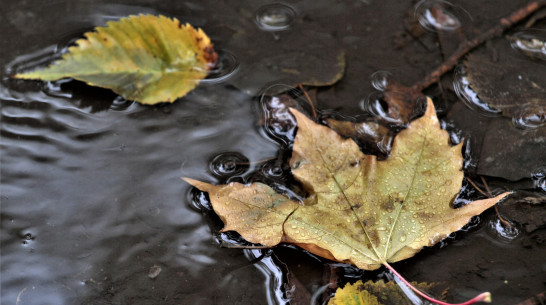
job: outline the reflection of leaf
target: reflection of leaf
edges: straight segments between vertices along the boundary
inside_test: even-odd
[[[97,27],[95,32],[85,33],[86,38],[77,40],[76,45],[69,48],[69,52],[63,55],[62,59],[45,69],[16,75],[15,78],[53,80],[69,77],[86,82],[91,85],[108,88],[130,100],[136,100],[145,104],[154,104],[160,102],[171,102],[184,95],[195,87],[199,81],[205,77],[210,66],[215,63],[217,56],[213,50],[210,40],[201,29],[196,30],[188,24],[183,25],[176,19],[171,19],[163,16],[142,15],[128,17],[116,22],[109,22],[107,27]]]
[[[370,305],[374,304],[389,305],[396,305],[413,304],[403,292],[398,285],[393,282],[386,282],[380,281],[376,282],[368,281],[364,283],[360,280],[353,284],[347,284],[343,289],[338,288],[333,298],[329,300],[328,305]],[[413,285],[421,290],[427,291],[440,287],[436,284],[420,283],[412,283]]]
[[[294,177],[302,183],[310,195],[302,205],[274,192],[270,187],[259,183],[244,185],[238,183],[216,186],[190,179],[185,180],[198,188],[209,193],[213,208],[226,224],[225,230],[236,230],[248,241],[273,246],[282,241],[295,244],[313,253],[329,259],[353,264],[360,268],[372,270],[390,262],[395,262],[411,257],[423,247],[433,245],[467,223],[471,217],[480,213],[507,195],[503,194],[491,199],[480,200],[454,210],[450,204],[460,191],[463,176],[462,168],[461,144],[451,148],[447,132],[441,129],[432,103],[429,98],[426,115],[414,121],[395,138],[390,156],[386,161],[377,161],[376,157],[364,155],[352,139],[343,139],[331,129],[313,122],[299,112],[293,111],[299,125],[290,162]]]

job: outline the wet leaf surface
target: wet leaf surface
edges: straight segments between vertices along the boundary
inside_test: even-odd
[[[400,288],[396,283],[379,281],[375,282],[370,281],[364,282],[360,280],[353,284],[348,284],[342,288],[338,288],[334,297],[329,300],[328,305],[410,305],[415,304]],[[422,283],[412,282],[413,285],[423,291],[436,295],[441,295],[447,291],[444,285],[436,283]]]
[[[256,27],[246,28],[235,34],[226,47],[246,57],[245,64],[241,64],[241,72],[230,81],[236,87],[250,94],[255,94],[268,83],[274,80],[295,87],[299,84],[314,86],[331,86],[343,77],[346,65],[344,51],[336,45],[336,40],[331,36],[318,33],[306,25],[293,25],[297,27],[301,26],[305,28],[296,28],[292,30],[275,34],[265,33]],[[301,35],[315,38],[310,41],[301,39]],[[259,48],[256,48],[256,39],[261,41]],[[285,44],[284,41],[290,41],[290,44]],[[283,39],[276,38],[276,34]]]
[[[540,165],[546,164],[546,155],[544,152],[546,145],[546,128],[528,129],[523,130],[515,127],[510,119],[499,118],[494,118],[487,126],[481,149],[477,173],[481,175],[500,177],[513,181],[526,178],[530,178],[532,173]]]
[[[261,183],[246,185],[235,183],[218,186],[186,178],[186,181],[203,191],[208,192],[214,209],[225,224],[223,231],[235,230],[248,241],[271,247],[281,242],[293,243],[317,255],[334,260],[353,264],[362,269],[375,270],[385,263],[403,260],[413,256],[425,246],[432,246],[467,223],[471,217],[479,214],[507,195],[508,192],[493,198],[476,201],[457,209],[452,208],[452,201],[460,191],[463,175],[461,169],[462,165],[461,144],[451,147],[448,133],[441,129],[431,100],[429,98],[426,113],[397,135],[389,159],[378,162],[376,156],[364,155],[352,139],[343,139],[331,129],[315,123],[297,111],[292,111],[299,123],[290,163],[294,177],[301,182],[309,194],[303,205],[277,193],[271,188]]]
[[[134,100],[146,104],[153,104],[161,102],[172,102],[196,87],[200,80],[206,76],[209,68],[215,64],[217,56],[213,50],[210,40],[201,29],[195,29],[188,24],[183,25],[176,19],[171,19],[163,16],[139,15],[126,18],[113,22],[109,22],[107,27],[97,27],[94,32],[85,33],[85,39],[79,39],[75,43],[61,59],[45,69],[17,74],[13,77],[24,79],[38,79],[51,81],[69,77],[85,82],[90,85],[108,88],[129,100]]]
[[[543,152],[546,144],[546,128],[526,129],[516,128],[511,120],[503,117],[485,118],[475,111],[471,111],[461,103],[457,103],[452,108],[446,118],[454,123],[455,127],[461,130],[461,134],[468,142],[470,146],[471,162],[475,163],[476,167],[467,169],[472,173],[487,176],[498,177],[514,181],[530,178],[533,172],[542,164],[546,164],[546,156]]]
[[[481,48],[471,53],[464,62],[468,73],[468,79],[471,87],[478,95],[484,101],[491,107],[502,112],[502,116],[511,117],[518,116],[522,111],[538,113],[544,122],[546,115],[546,62],[534,60],[517,52],[511,48],[509,39],[501,38],[492,41],[488,48]]]

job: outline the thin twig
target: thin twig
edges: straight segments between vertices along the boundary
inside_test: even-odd
[[[467,181],[479,192],[483,195],[488,197],[492,197],[490,196],[478,187],[470,178],[466,177]]]
[[[499,211],[498,209],[498,205],[496,204],[494,205],[497,216],[502,224],[506,227],[511,228],[512,226],[509,221],[508,221],[501,216]],[[490,198],[493,197],[493,196],[490,190],[486,181],[483,177],[484,176],[480,176],[481,179],[483,184],[487,191],[488,195]]]
[[[484,176],[480,176],[480,178],[488,194],[488,195],[490,198],[493,197],[493,196],[490,190],[486,181],[483,177]]]
[[[312,100],[305,89],[303,87],[301,83],[297,85],[304,94],[306,98],[312,109],[313,118],[316,119],[317,117],[317,113],[315,109],[314,104]]]
[[[420,92],[436,82],[438,82],[441,76],[452,69],[458,62],[460,58],[461,58],[473,49],[490,39],[500,35],[507,29],[524,19],[540,8],[546,5],[546,0],[536,0],[531,2],[523,8],[514,12],[506,18],[501,18],[499,24],[487,31],[479,35],[472,40],[468,40],[460,44],[459,48],[445,61],[441,65],[428,75],[421,81],[413,85],[411,88],[417,92]]]

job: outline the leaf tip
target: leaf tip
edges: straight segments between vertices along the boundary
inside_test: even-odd
[[[295,117],[298,124],[299,126],[300,122],[306,121],[310,121],[310,119],[304,114],[295,108],[289,107],[289,110],[291,114]]]
[[[191,185],[199,189],[199,190],[209,192],[213,186],[213,185],[201,181],[186,177],[182,177],[181,179],[185,181]]]

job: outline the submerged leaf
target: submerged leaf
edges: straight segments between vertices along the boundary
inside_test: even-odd
[[[343,288],[338,288],[333,298],[329,300],[328,305],[370,305],[374,304],[389,305],[394,305],[413,304],[396,283],[390,282],[377,281],[377,282],[368,281],[364,283],[360,280],[353,284],[348,284]],[[429,291],[433,289],[438,290],[439,286],[442,286],[435,283],[411,283],[420,290]]]
[[[362,281],[358,281],[358,282],[354,284],[347,284],[343,289],[339,288],[337,290],[334,297],[329,300],[328,305],[383,305],[378,301],[377,297],[366,290],[361,288],[360,285],[362,285]]]
[[[108,23],[106,27],[97,27],[94,32],[85,33],[85,39],[79,39],[59,61],[44,69],[15,75],[14,78],[29,79],[38,79],[51,81],[69,77],[85,82],[90,85],[108,88],[127,99],[147,104],[153,104],[161,102],[172,102],[196,87],[199,81],[205,77],[209,68],[215,64],[218,56],[213,50],[210,40],[201,29],[195,29],[189,24],[183,25],[176,19],[171,19],[163,16],[139,15]]]
[[[426,113],[420,118],[414,121],[394,139],[391,154],[386,161],[378,161],[376,157],[364,155],[352,139],[344,139],[332,130],[312,121],[297,111],[293,111],[299,125],[290,162],[294,177],[303,184],[310,196],[302,205],[274,192],[272,188],[259,183],[244,185],[233,183],[226,186],[216,186],[190,179],[185,180],[198,188],[209,193],[213,208],[226,224],[225,230],[235,230],[250,242],[273,246],[280,241],[292,243],[325,258],[353,264],[362,269],[374,270],[385,264],[402,260],[412,256],[425,246],[431,246],[466,224],[471,217],[479,214],[505,197],[508,192],[493,198],[476,201],[455,210],[451,205],[461,188],[463,178],[461,145],[450,146],[448,133],[441,129],[431,100],[429,98]],[[271,224],[266,219],[270,215],[275,215]]]
[[[492,108],[502,112],[502,116],[511,117],[518,116],[522,113],[534,112],[540,121],[544,124],[546,113],[546,88],[544,80],[546,79],[546,70],[543,63],[539,63],[514,52],[509,43],[504,39],[492,40],[492,47],[479,49],[471,53],[464,62],[468,75],[468,79],[470,86],[484,102]]]

